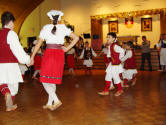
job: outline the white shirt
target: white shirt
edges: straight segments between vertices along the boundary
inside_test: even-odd
[[[30,56],[26,53],[25,52],[19,41],[19,39],[17,35],[14,31],[10,30],[8,33],[7,38],[7,42],[9,45],[12,52],[20,63],[25,64],[29,64],[30,62]]]
[[[119,46],[117,45],[115,45],[114,48],[115,52],[120,53],[119,58],[120,60],[123,56],[124,57],[125,50]],[[108,47],[107,57],[111,57],[110,44]]]
[[[74,54],[75,53],[75,49],[74,48],[70,49],[67,53],[68,54]]]
[[[161,43],[162,44],[160,39],[160,42],[156,44],[157,47],[161,47]],[[164,41],[162,42],[166,44],[166,40],[162,40]]]
[[[124,49],[117,45],[115,45],[114,48],[115,51],[120,54],[119,57],[120,61],[124,56],[125,52]]]
[[[121,61],[124,62],[129,58],[133,57],[132,56],[132,51],[130,50],[126,50],[126,52],[125,56],[121,58]]]
[[[96,57],[97,55],[91,47],[92,55],[92,56]],[[83,49],[81,54],[79,58],[82,59],[84,56],[84,49]],[[89,49],[91,48],[86,48],[86,50]]]
[[[111,57],[110,45],[106,48],[108,49],[107,54],[108,59],[110,57]]]
[[[108,52],[107,48],[103,48],[102,51],[103,53],[107,55],[107,50]]]
[[[65,36],[69,36],[71,33],[72,32],[71,29],[67,28],[64,24],[57,24],[56,27],[56,31],[54,35],[52,32],[51,32],[54,26],[53,24],[48,24],[44,26],[40,32],[39,38],[40,38],[46,41],[47,44],[64,44],[64,40]]]
[[[42,54],[41,48],[40,47],[37,53],[38,54]],[[31,52],[33,52],[35,48],[35,46],[33,46],[31,50]]]

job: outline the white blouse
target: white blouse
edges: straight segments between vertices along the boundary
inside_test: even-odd
[[[74,54],[75,53],[75,49],[74,48],[70,49],[67,53],[68,54]]]
[[[57,24],[56,27],[56,31],[54,35],[52,32],[51,32],[54,26],[53,24],[48,24],[44,26],[40,32],[39,38],[40,38],[46,41],[46,44],[64,44],[64,40],[65,36],[69,36],[72,32],[71,29],[68,28],[64,25],[66,24]]]

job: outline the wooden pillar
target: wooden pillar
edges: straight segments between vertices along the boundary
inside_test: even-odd
[[[94,19],[91,19],[91,37],[93,40],[93,35],[99,35],[99,39],[101,39],[101,41],[103,37],[102,24],[102,19],[98,20]]]
[[[166,11],[165,13],[162,9],[160,16],[160,22],[161,34],[166,34]]]

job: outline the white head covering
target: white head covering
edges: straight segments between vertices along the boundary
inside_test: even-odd
[[[61,20],[61,16],[65,15],[64,14],[63,12],[55,10],[52,10],[47,13],[47,14],[52,21],[53,19],[53,17],[51,16],[59,15],[58,20],[59,22]]]
[[[37,40],[34,40],[33,43],[35,46],[37,44]]]

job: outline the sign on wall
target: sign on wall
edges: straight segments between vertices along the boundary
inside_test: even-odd
[[[151,17],[149,18],[141,18],[141,31],[152,31],[152,18]]]
[[[118,33],[118,20],[114,21],[108,21],[108,26],[109,24],[108,28],[109,26],[109,32],[113,32]]]

